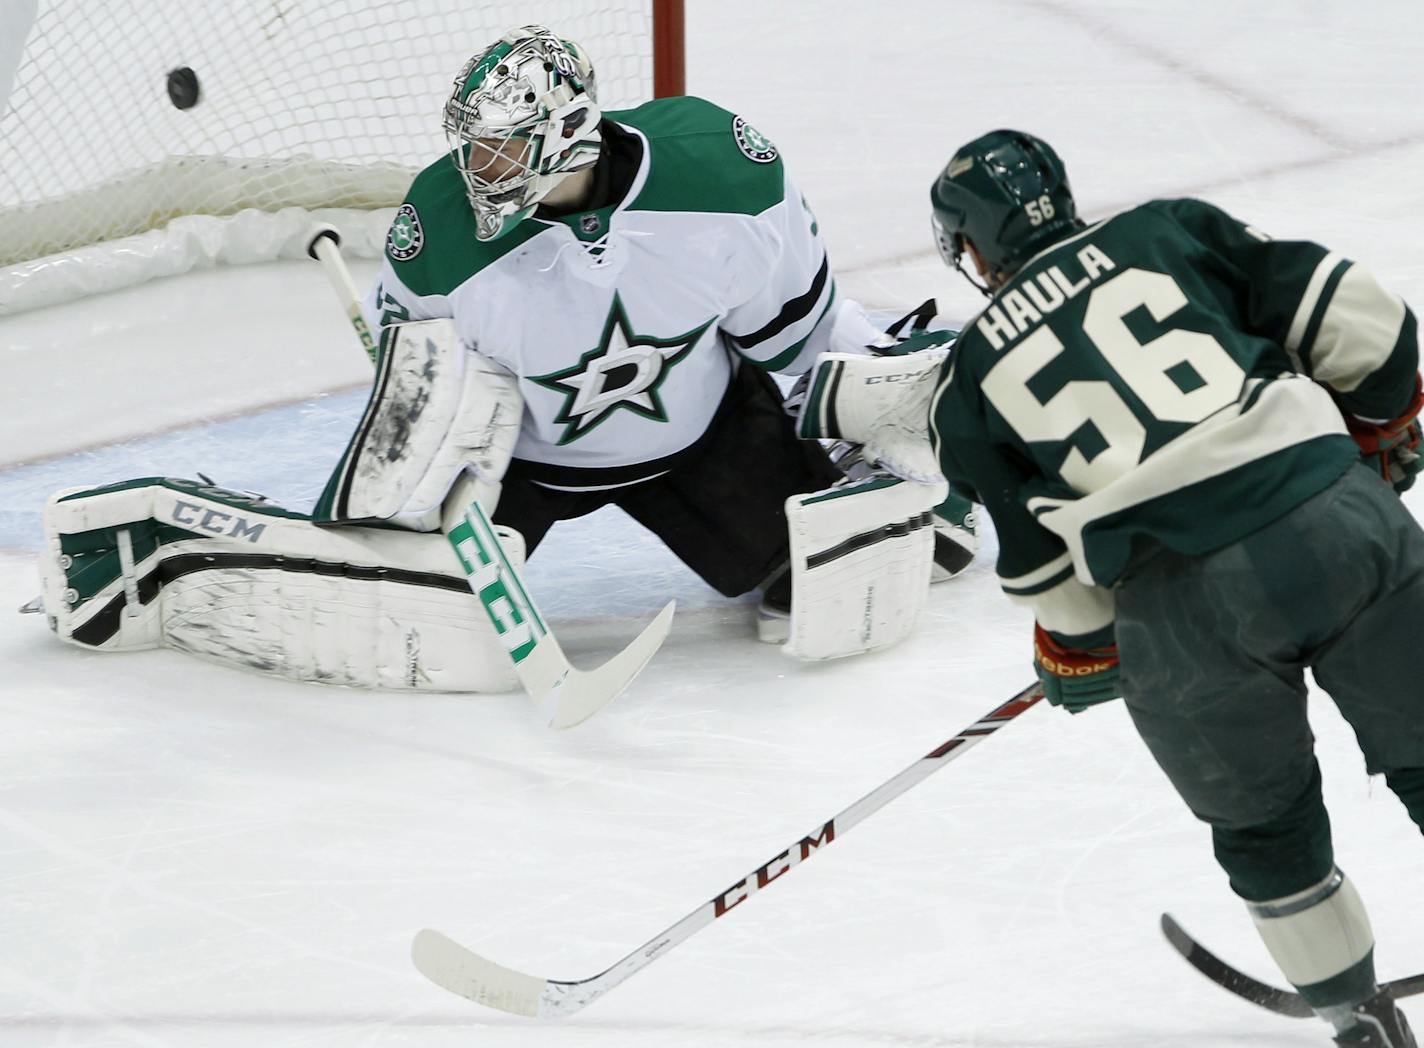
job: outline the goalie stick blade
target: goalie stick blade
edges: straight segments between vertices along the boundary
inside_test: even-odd
[[[575,726],[598,712],[626,688],[658,650],[670,630],[676,602],[669,602],[635,640],[602,666],[589,672],[574,669],[533,601],[521,571],[504,546],[496,528],[476,496],[467,499],[457,489],[447,499],[442,526],[471,587],[510,656],[516,677],[548,726],[561,729]]]
[[[576,726],[602,709],[626,689],[652,658],[668,635],[675,610],[675,601],[670,601],[634,641],[602,666],[592,671],[580,671],[570,666],[545,695],[534,697],[542,715],[550,727],[560,729]],[[562,652],[552,645],[549,650],[562,658]],[[550,638],[540,642],[541,649]]]

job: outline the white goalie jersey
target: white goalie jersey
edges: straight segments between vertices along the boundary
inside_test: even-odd
[[[816,221],[787,174],[775,147],[740,118],[697,98],[675,98],[608,115],[612,136],[641,154],[631,186],[621,200],[598,210],[524,222],[500,239],[480,243],[461,179],[447,156],[418,175],[391,228],[383,269],[363,308],[373,329],[414,320],[451,317],[462,342],[517,375],[526,408],[514,453],[538,482],[560,487],[599,487],[634,482],[656,475],[706,431],[728,386],[735,357],[773,371],[800,373],[828,343],[836,293]]]

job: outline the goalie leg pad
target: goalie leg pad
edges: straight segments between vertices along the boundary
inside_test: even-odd
[[[383,333],[377,374],[364,416],[317,505],[313,518],[322,523],[389,522],[423,532],[440,527],[440,507],[456,477],[469,465],[482,483],[481,504],[491,514],[498,499],[499,485],[519,434],[523,402],[515,377],[486,358],[465,348],[451,320],[440,319],[390,326]]]
[[[75,489],[53,495],[45,510],[45,550],[40,563],[46,613],[62,640],[92,649],[119,650],[170,647],[212,660],[292,679],[367,688],[410,690],[504,692],[518,686],[509,660],[443,536],[392,529],[317,526],[307,516],[275,507],[261,498],[186,480],[148,478],[91,490]],[[522,561],[522,541],[513,531],[501,536],[512,557]]]
[[[935,546],[931,511],[947,497],[945,481],[929,484],[907,482],[883,475],[786,500],[791,546],[792,599],[790,634],[784,653],[808,661],[843,657],[890,646],[909,634],[926,602]]]

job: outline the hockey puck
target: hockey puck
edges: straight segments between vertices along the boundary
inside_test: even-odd
[[[182,66],[169,71],[166,80],[167,94],[174,107],[183,110],[191,109],[198,103],[200,96],[200,85],[196,74],[190,67]]]

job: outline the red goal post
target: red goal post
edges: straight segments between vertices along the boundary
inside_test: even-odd
[[[207,265],[302,256],[304,232],[314,219],[338,225],[348,254],[372,257],[380,252],[386,225],[415,173],[446,149],[438,114],[455,75],[472,53],[532,16],[520,0],[288,0],[281,4],[206,0],[0,0],[0,316]],[[594,60],[603,107],[614,110],[684,90],[684,0],[557,0],[538,11],[555,31],[582,44]]]

